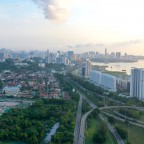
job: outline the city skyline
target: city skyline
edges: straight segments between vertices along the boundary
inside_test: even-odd
[[[0,28],[1,32],[0,37],[0,48],[10,48],[16,50],[30,50],[39,49],[44,50],[49,49],[55,51],[60,50],[64,51],[71,50],[77,52],[93,51],[98,51],[103,52],[106,47],[110,51],[117,51],[126,52],[130,54],[139,54],[143,55],[144,51],[143,47],[144,45],[143,40],[144,36],[143,32],[144,32],[143,26],[144,22],[142,19],[144,14],[143,6],[143,2],[141,0],[125,1],[124,0],[117,2],[113,0],[105,1],[107,0],[97,1],[93,0],[87,1],[77,0],[70,0],[67,2],[66,0],[62,0],[58,2],[58,0],[28,0],[24,1],[20,0],[12,0],[10,1],[6,0],[0,2]]]

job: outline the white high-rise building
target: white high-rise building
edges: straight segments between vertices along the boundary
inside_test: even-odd
[[[116,88],[116,77],[108,74],[102,73],[101,76],[101,85],[104,89],[115,92],[117,91]]]
[[[101,72],[93,70],[91,70],[90,75],[90,80],[94,83],[99,86],[101,85]]]
[[[105,89],[109,91],[116,92],[117,91],[116,86],[116,77],[114,76],[99,72],[100,71],[91,70],[90,76],[90,80],[95,84],[98,86],[100,86]]]
[[[130,89],[130,96],[138,98],[140,100],[144,100],[144,69],[140,68],[132,68],[131,70],[131,74]]]
[[[89,78],[92,67],[91,62],[89,59],[86,59],[85,68],[85,77],[88,78]]]

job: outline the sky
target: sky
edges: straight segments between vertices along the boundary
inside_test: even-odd
[[[107,48],[108,52],[119,51],[124,53],[133,54],[144,55],[144,7],[143,9],[144,1],[142,0],[0,0],[0,48],[9,48],[15,50],[44,50],[48,49],[51,51],[63,50],[62,51],[72,50],[78,53],[88,51],[98,51],[104,53],[104,49]]]

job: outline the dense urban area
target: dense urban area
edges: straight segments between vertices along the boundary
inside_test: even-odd
[[[144,138],[143,136],[144,130],[144,71],[141,67],[133,68],[133,63],[144,59],[143,56],[128,55],[127,53],[115,52],[108,53],[107,49],[105,49],[104,54],[92,51],[80,54],[76,54],[72,51],[64,52],[60,51],[56,52],[44,51],[21,51],[17,52],[4,48],[0,50],[0,144],[81,144],[143,144]],[[125,69],[121,71],[113,71],[112,68],[108,69],[108,63],[131,63],[131,69],[129,75]],[[97,63],[105,63],[102,65],[97,65]]]

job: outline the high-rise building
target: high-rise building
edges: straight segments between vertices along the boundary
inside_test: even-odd
[[[56,63],[59,64],[63,64],[68,65],[69,63],[69,59],[64,56],[66,55],[60,55],[56,57]]]
[[[140,100],[143,100],[144,98],[144,69],[140,68],[132,68],[131,70],[131,74],[130,89],[130,96],[137,98]]]
[[[85,77],[88,78],[89,78],[92,67],[91,62],[89,59],[86,59],[85,68]]]
[[[111,75],[99,72],[100,71],[91,70],[90,76],[90,80],[95,84],[98,86],[99,86],[109,91],[116,92],[117,91],[116,86],[116,77]]]
[[[102,73],[101,76],[101,85],[104,89],[115,92],[117,91],[116,88],[116,77],[108,74]]]
[[[72,60],[74,53],[73,51],[69,51],[68,50],[67,55],[70,61],[71,60]]]
[[[107,49],[105,47],[105,56],[107,56]]]
[[[85,77],[85,65],[83,65],[82,68],[82,73],[81,71],[82,77]]]
[[[119,58],[117,59],[121,58],[121,52],[116,52],[116,58]]]
[[[99,86],[101,85],[101,72],[93,70],[91,70],[90,75],[90,80],[95,84]]]

